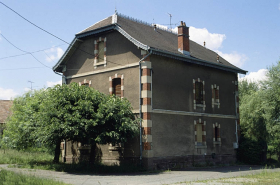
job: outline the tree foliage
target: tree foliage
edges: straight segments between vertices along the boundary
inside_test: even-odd
[[[252,82],[244,81],[240,82],[239,88],[240,96],[240,116],[242,133],[245,137],[245,138],[253,141],[263,143],[264,141],[269,144],[270,151],[277,152],[279,160],[280,158],[280,61],[275,65],[270,66],[266,75],[266,79],[262,81],[258,84]],[[267,146],[265,149],[267,150]]]
[[[132,108],[128,100],[103,94],[91,88],[73,83],[69,85],[58,85],[54,87],[32,93],[30,92],[21,97],[16,98],[12,109],[13,113],[7,123],[7,128],[4,134],[10,141],[10,145],[18,149],[25,149],[34,146],[37,141],[50,148],[55,147],[55,154],[54,161],[58,163],[60,150],[60,142],[65,139],[79,142],[88,141],[93,145],[97,143],[101,144],[126,142],[130,138],[134,137],[138,130],[138,125],[132,112]]]

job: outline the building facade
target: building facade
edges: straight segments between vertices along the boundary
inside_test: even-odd
[[[151,25],[117,13],[107,18],[102,20],[77,34],[69,47],[62,57],[52,69],[57,73],[63,74],[63,83],[69,84],[74,82],[94,88],[103,93],[116,95],[122,98],[126,98],[130,101],[136,116],[141,118],[141,136],[119,146],[103,145],[98,147],[102,154],[101,159],[104,163],[118,163],[122,161],[138,161],[153,169],[164,168],[185,167],[203,163],[229,163],[235,161],[235,150],[238,146],[239,119],[238,96],[238,73],[246,74],[245,71],[231,64],[214,52],[194,42],[189,39],[189,29],[183,21],[178,28],[178,34],[167,30],[162,30],[155,25]],[[78,151],[74,156],[72,150],[69,149],[71,142],[62,145],[64,157],[70,161],[79,156],[79,152],[83,149],[79,144],[71,145]]]

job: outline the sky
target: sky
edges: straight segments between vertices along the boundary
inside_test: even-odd
[[[190,28],[190,39],[202,45],[206,41],[206,47],[214,51],[236,66],[248,71],[247,75],[240,75],[240,79],[246,79],[257,81],[264,79],[268,67],[276,63],[280,58],[280,0],[227,0],[199,0],[195,1],[185,0],[168,1],[164,0],[104,0],[100,1],[90,0],[75,1],[71,0],[39,0],[27,0],[21,1],[17,0],[0,0],[0,100],[9,100],[21,95],[30,90],[50,87],[61,82],[61,77],[53,72],[52,68],[67,49],[68,45],[63,40],[69,43],[74,39],[76,33],[81,31],[97,22],[114,14],[115,10],[119,13],[150,23],[158,24],[163,27],[170,28],[170,13],[171,15],[171,28],[175,30],[181,20]],[[34,26],[15,13],[16,12],[31,22],[57,37],[51,35]],[[10,7],[14,12],[6,7]]]

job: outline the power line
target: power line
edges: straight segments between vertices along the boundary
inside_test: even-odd
[[[39,29],[58,39],[75,48],[76,49],[77,49],[83,52],[95,57],[96,56],[86,51],[74,46],[74,45],[71,44],[55,35],[40,27],[33,23],[27,19],[11,8],[2,2],[0,2],[3,5],[7,8],[9,9],[19,16],[23,19]],[[114,63],[114,64],[123,66],[124,65],[113,62],[110,61],[110,63]]]
[[[18,70],[27,69],[31,69],[42,68],[44,67],[30,67],[28,68],[14,68],[4,69],[0,69],[0,71],[11,70]]]
[[[19,50],[26,53],[31,55],[33,58],[44,66],[48,68],[52,69],[52,68],[44,64],[39,60],[31,53],[23,50],[19,48],[16,46],[11,42],[1,33],[0,34],[6,41]]]
[[[44,49],[31,52],[29,52],[33,54],[34,53],[35,53],[48,50],[54,48],[58,47],[59,46],[63,45],[65,44],[62,44],[48,48],[46,48]],[[0,60],[1,60],[5,59],[10,58],[21,56],[30,54],[28,53],[25,53],[23,54],[13,55],[5,57],[0,58]]]

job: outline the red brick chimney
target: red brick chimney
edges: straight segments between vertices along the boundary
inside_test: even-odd
[[[185,22],[181,21],[181,25],[179,26],[178,27],[178,51],[186,55],[190,55],[189,38],[189,27],[186,27]]]

